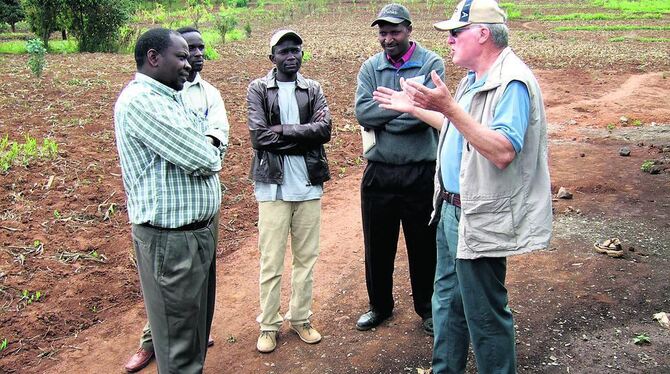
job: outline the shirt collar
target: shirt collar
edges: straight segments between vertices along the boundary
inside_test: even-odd
[[[196,75],[192,83],[187,80],[184,84],[183,90],[187,89],[188,87],[197,85],[201,84],[202,80],[201,75],[200,77],[199,73],[196,73]]]
[[[387,53],[386,57],[389,62],[396,68],[399,68],[411,58],[416,48],[416,43],[412,41],[410,41],[410,46],[403,56],[402,56],[397,60],[393,60]]]
[[[171,97],[175,97],[178,95],[178,91],[177,91],[142,73],[138,72],[135,75],[135,80],[149,86],[160,94]]]
[[[276,88],[278,87],[276,79],[277,68],[273,67],[266,76],[267,82],[267,88]],[[306,80],[298,71],[296,81],[296,86],[299,88],[304,90],[308,89],[308,85]]]

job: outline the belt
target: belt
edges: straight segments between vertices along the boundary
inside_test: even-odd
[[[442,199],[449,204],[453,205],[460,208],[461,207],[460,194],[456,194],[445,191],[442,191],[441,194]]]
[[[167,228],[155,226],[148,223],[148,222],[140,224],[140,226],[146,227],[158,230],[175,231],[192,231],[202,229],[207,227],[212,223],[212,218],[208,219],[210,220],[195,222],[182,226],[174,228]]]

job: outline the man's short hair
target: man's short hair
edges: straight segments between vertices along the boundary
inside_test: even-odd
[[[187,26],[186,27],[182,27],[176,30],[178,33],[183,35],[188,33],[195,32],[199,34],[201,34],[201,32],[197,29],[195,27]]]
[[[508,47],[509,31],[507,25],[503,24],[484,24],[481,26],[487,27],[490,31],[492,40],[495,46],[502,49]]]
[[[136,43],[134,52],[136,64],[138,69],[144,66],[144,65],[148,51],[152,49],[156,50],[156,52],[161,53],[169,47],[171,42],[171,35],[175,35],[179,36],[181,35],[172,30],[164,28],[153,28],[142,34],[138,39]]]

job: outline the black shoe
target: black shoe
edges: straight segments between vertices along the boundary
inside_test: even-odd
[[[424,332],[430,336],[434,336],[433,320],[432,317],[430,317],[423,319],[422,324],[422,325]]]
[[[381,313],[371,310],[361,315],[356,324],[356,328],[361,331],[369,330],[379,325],[391,316],[391,313]]]

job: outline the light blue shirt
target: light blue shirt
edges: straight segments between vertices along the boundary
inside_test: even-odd
[[[312,185],[309,180],[308,170],[305,163],[304,156],[300,155],[284,155],[283,160],[284,173],[282,185],[273,184],[258,182],[255,183],[255,194],[257,201],[274,201],[278,200],[287,201],[304,201],[318,199],[323,195],[323,190],[322,185]],[[278,89],[278,99],[280,110],[280,119],[282,124],[299,124],[300,120],[298,104],[295,95],[296,82],[283,82],[277,81]]]
[[[525,133],[528,125],[528,119],[530,104],[530,99],[527,87],[521,81],[512,81],[507,87],[496,107],[491,128],[503,134],[511,143],[517,154],[522,151]],[[454,125],[449,125],[440,157],[441,176],[444,187],[448,192],[460,193],[459,181],[463,144],[463,137]],[[467,90],[460,98],[459,104],[465,111],[469,113],[472,98],[486,82],[487,74],[475,82],[475,72],[468,72],[468,79],[472,82]]]

